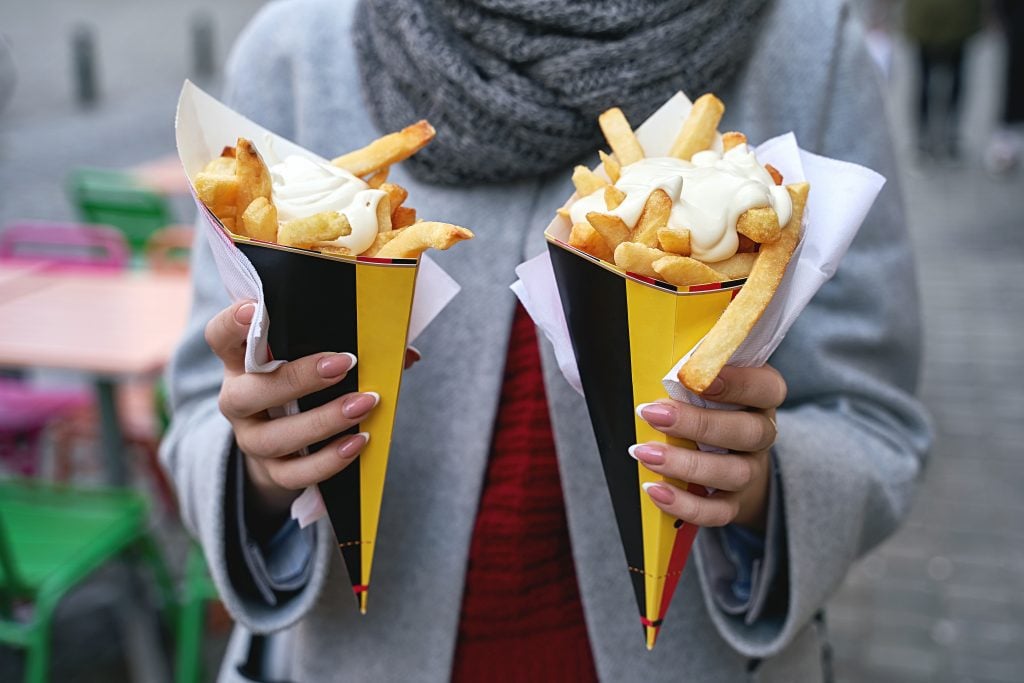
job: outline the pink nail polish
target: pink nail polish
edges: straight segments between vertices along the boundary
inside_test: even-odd
[[[629,454],[642,463],[649,465],[662,465],[665,461],[665,452],[663,447],[657,444],[637,444],[629,448]]]
[[[343,402],[342,411],[343,415],[347,418],[356,418],[361,416],[368,412],[378,404],[380,399],[379,395],[375,392],[367,392],[351,396]]]
[[[664,504],[671,504],[674,500],[674,493],[667,487],[661,484],[652,482],[648,482],[641,485],[643,489],[654,501]]]
[[[339,377],[346,373],[357,364],[356,357],[350,353],[342,353],[324,357],[320,359],[317,364],[317,371],[320,376],[325,379],[331,379]]]
[[[676,412],[674,408],[666,404],[658,403],[646,403],[639,405],[637,409],[639,416],[653,426],[668,427],[676,423]]]
[[[239,307],[234,314],[234,318],[236,322],[242,325],[249,325],[252,321],[256,308],[255,303],[249,302]]]
[[[338,455],[344,458],[349,458],[353,457],[365,446],[369,439],[369,433],[362,432],[349,437],[337,448]]]

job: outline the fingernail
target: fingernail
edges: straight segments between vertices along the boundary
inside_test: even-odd
[[[343,415],[348,418],[355,418],[363,415],[368,412],[378,404],[380,399],[379,395],[375,392],[366,392],[349,397],[343,404],[342,409]]]
[[[671,504],[674,500],[674,493],[667,487],[661,484],[653,482],[647,482],[642,484],[642,489],[655,501],[664,504]]]
[[[665,452],[662,446],[655,444],[637,444],[629,447],[628,452],[635,459],[642,463],[650,465],[662,465],[665,461]]]
[[[672,426],[676,420],[676,412],[674,408],[665,404],[659,403],[646,403],[638,406],[637,409],[639,416],[653,426],[661,426],[665,427]]]
[[[338,447],[337,451],[338,455],[344,458],[350,458],[355,456],[369,441],[369,433],[365,432],[361,432],[348,438]]]
[[[332,355],[321,358],[317,364],[317,372],[322,378],[329,379],[338,377],[347,372],[356,365],[357,361],[356,357],[352,354],[347,352]]]
[[[254,302],[250,302],[241,306],[235,311],[234,316],[235,321],[242,325],[249,325],[253,319],[256,307]]]
[[[717,376],[702,394],[706,396],[711,395],[717,395],[723,390],[725,385],[723,380]]]

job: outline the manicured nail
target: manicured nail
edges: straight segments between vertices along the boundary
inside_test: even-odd
[[[664,504],[671,504],[674,500],[674,494],[671,489],[661,484],[653,482],[642,483],[642,489],[655,501]]]
[[[317,371],[320,376],[325,379],[330,379],[342,376],[357,364],[357,359],[352,353],[347,353],[334,354],[320,359],[317,364]]]
[[[629,447],[628,452],[635,459],[642,463],[649,465],[662,465],[665,461],[665,452],[663,447],[657,444],[637,444]]]
[[[379,403],[380,397],[376,392],[367,392],[365,393],[357,394],[350,397],[343,403],[342,410],[343,415],[348,418],[354,418],[362,416],[373,408]]]
[[[708,396],[717,395],[724,389],[725,385],[724,381],[720,378],[716,377],[707,388],[702,395]]]
[[[249,325],[252,321],[256,309],[255,302],[249,302],[237,308],[234,314],[234,318],[236,322],[242,325]]]
[[[369,433],[365,432],[361,432],[347,438],[338,446],[337,453],[343,458],[350,458],[355,456],[369,441]]]
[[[672,426],[676,420],[676,409],[666,404],[658,403],[646,403],[638,406],[637,409],[639,416],[653,426],[660,426],[665,427]]]

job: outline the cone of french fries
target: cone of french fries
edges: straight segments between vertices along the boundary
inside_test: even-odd
[[[234,299],[252,298],[258,302],[246,350],[246,371],[271,372],[282,363],[321,351],[352,351],[359,361],[340,383],[279,409],[278,415],[312,409],[351,392],[374,392],[381,397],[375,410],[347,433],[368,432],[371,436],[360,457],[340,473],[301,496],[307,508],[310,495],[318,498],[330,519],[361,611],[365,613],[393,426],[414,305],[414,290],[420,328],[451,299],[436,265],[422,270],[433,278],[417,277],[426,249],[446,249],[474,235],[467,228],[418,219],[404,188],[387,181],[389,167],[406,159],[431,141],[435,130],[424,120],[328,161],[254,124],[186,81],[179,101],[176,128],[179,155],[188,176],[222,280]],[[298,516],[294,505],[292,515],[307,523],[309,515]],[[423,288],[434,292],[423,304]]]

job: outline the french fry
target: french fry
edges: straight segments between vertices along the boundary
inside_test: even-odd
[[[648,197],[644,207],[630,237],[630,241],[640,243],[650,247],[656,247],[658,242],[657,232],[660,228],[667,227],[673,204],[672,200],[664,190],[655,189]]]
[[[402,233],[403,229],[395,229],[385,232],[378,233],[372,245],[360,255],[373,257],[377,255],[382,247],[387,244],[400,234]]]
[[[362,148],[332,159],[332,164],[342,168],[359,177],[363,177],[373,173],[384,167],[403,161],[417,152],[434,138],[436,131],[426,120],[422,120],[399,131],[381,137]]]
[[[333,244],[323,244],[321,245],[315,245],[315,249],[324,254],[344,256],[351,256],[352,254],[351,249]]]
[[[232,175],[222,175],[218,173],[208,173],[204,171],[197,174],[194,180],[194,186],[198,197],[223,224],[230,230],[235,230],[235,220],[238,215],[237,204],[239,185],[232,168]],[[235,160],[231,159],[232,165]]]
[[[614,251],[620,243],[629,240],[630,230],[620,217],[610,214],[604,214],[596,212],[590,212],[586,217],[588,222],[598,233],[604,239],[610,251]]]
[[[236,169],[236,161],[234,157],[234,147],[228,147],[224,150],[231,150],[230,155],[223,155],[215,158],[209,162],[202,173],[227,176],[234,176]]]
[[[691,252],[691,232],[686,229],[666,228],[657,229],[657,237],[660,248],[667,252],[683,256],[690,256]]]
[[[239,213],[244,212],[256,197],[262,197],[270,201],[272,196],[272,184],[269,170],[252,143],[248,139],[239,137],[235,148],[236,176],[238,180],[238,189],[237,204]]]
[[[724,275],[729,279],[738,279],[747,277],[750,273],[758,255],[757,253],[747,252],[739,252],[731,257],[722,261],[707,264],[715,270]]]
[[[380,189],[382,185],[386,182],[389,174],[390,166],[384,166],[369,176],[365,181],[371,189]]]
[[[781,232],[778,216],[774,209],[770,207],[759,207],[748,210],[739,216],[736,225],[737,232],[748,237],[752,240],[759,243],[773,242],[778,239]]]
[[[578,223],[573,225],[569,238],[569,245],[600,259],[611,262],[612,252],[607,242],[593,226],[587,223]]]
[[[277,210],[273,203],[264,197],[257,197],[250,204],[241,216],[241,225],[246,235],[255,239],[267,242],[276,242],[278,230],[278,217]]]
[[[784,180],[782,175],[775,167],[770,164],[765,164],[764,167],[765,169],[773,179],[773,180],[777,186],[781,186]]]
[[[670,254],[653,262],[652,267],[657,274],[657,278],[677,286],[689,286],[721,281],[728,279],[721,273],[702,262],[689,257]]]
[[[556,210],[556,214],[561,217],[567,219],[571,219],[571,213],[569,208],[565,207],[561,207]]]
[[[428,248],[446,250],[456,243],[474,237],[473,232],[463,227],[437,222],[418,222],[404,229],[401,234],[383,246],[376,256],[382,258],[415,258]]]
[[[679,380],[692,391],[699,394],[706,390],[760,318],[779,285],[800,238],[804,211],[809,190],[807,182],[787,186],[793,205],[792,217],[776,241],[763,244],[745,285],[678,373]]]
[[[614,263],[618,266],[629,272],[652,278],[662,279],[653,267],[653,263],[667,256],[666,252],[633,242],[623,242],[616,247],[614,254]]]
[[[742,132],[730,131],[722,134],[722,141],[723,151],[726,152],[742,144],[747,144],[747,138]]]
[[[325,211],[308,217],[291,220],[280,225],[278,232],[278,243],[282,245],[304,248],[309,248],[321,242],[330,242],[340,237],[351,234],[351,226],[346,216],[342,213],[335,211]]]
[[[378,189],[387,193],[392,213],[396,209],[401,206],[408,196],[408,191],[403,187],[399,185],[391,183],[382,183]]]
[[[389,196],[385,195],[379,199],[376,209],[376,216],[378,228],[378,232],[386,232],[392,230],[391,217],[391,205]]]
[[[614,155],[610,155],[601,150],[599,154],[605,173],[607,174],[613,184],[618,182],[618,181],[621,176],[621,165]]]
[[[392,212],[391,218],[393,231],[409,226],[416,222],[416,209],[405,206],[400,206]]]
[[[598,119],[599,125],[617,160],[623,167],[644,158],[645,154],[623,112],[617,107],[608,110],[601,114]]]
[[[604,196],[607,208],[610,210],[617,208],[626,198],[626,193],[612,184],[605,187]]]
[[[670,156],[689,161],[695,153],[709,148],[713,141],[716,130],[724,112],[724,104],[713,94],[708,93],[702,96],[695,101],[691,110],[670,150]]]
[[[580,197],[588,196],[608,185],[606,181],[588,168],[582,165],[578,165],[574,169],[572,177],[572,181]]]

